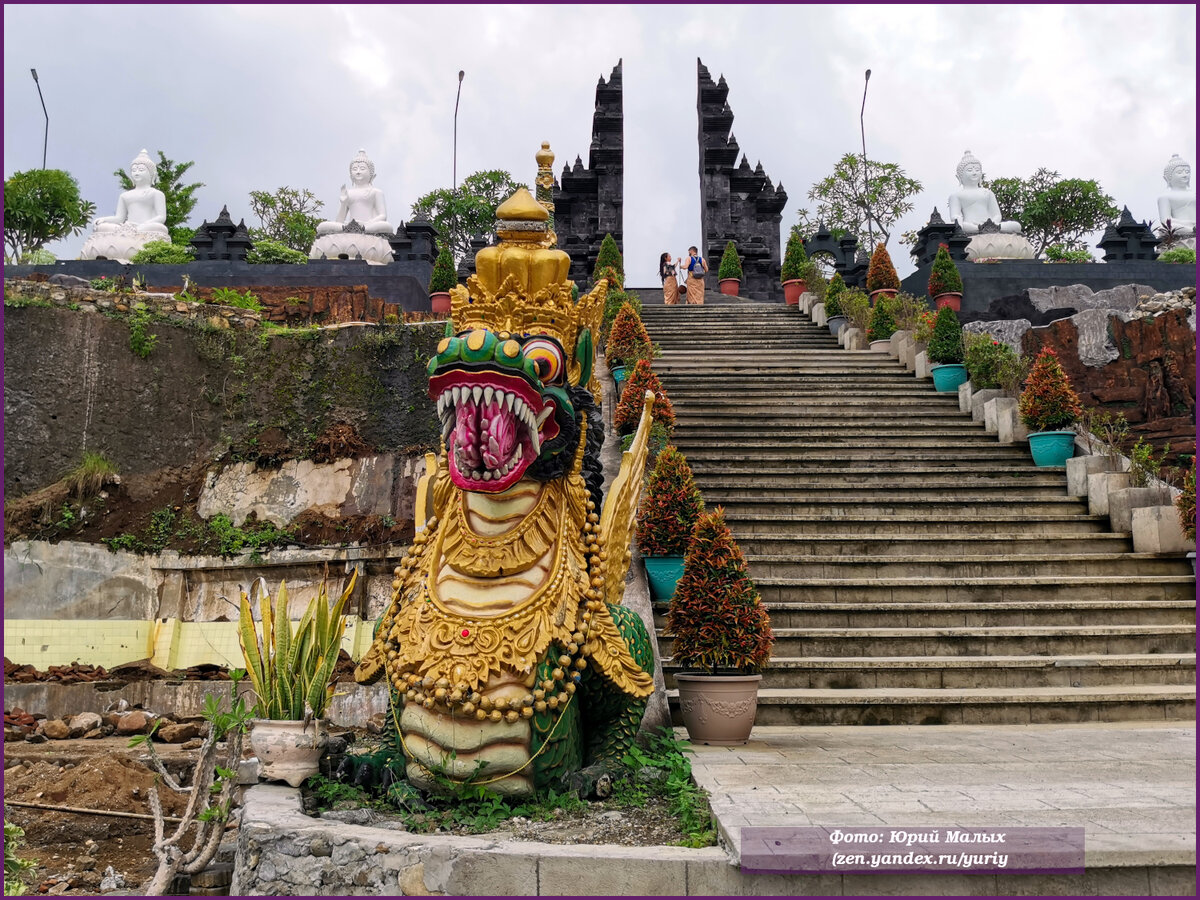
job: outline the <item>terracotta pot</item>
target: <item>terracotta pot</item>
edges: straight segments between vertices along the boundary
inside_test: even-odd
[[[794,279],[783,282],[785,301],[787,305],[798,305],[800,296],[807,291],[807,284],[805,280],[801,279]]]
[[[937,295],[934,299],[936,309],[940,309],[944,307],[948,307],[957,312],[961,310],[961,303],[962,293],[958,292],[947,292]]]
[[[320,760],[328,743],[325,720],[320,719],[308,721],[251,719],[250,743],[262,766],[262,778],[273,781],[283,781],[296,788],[309,777],[319,773]]]
[[[878,298],[881,296],[889,298],[893,297],[899,292],[898,289],[885,288],[870,292],[869,299],[870,305],[874,307]]]
[[[720,294],[736,297],[739,296],[740,283],[740,279],[720,279],[719,284]]]
[[[762,675],[731,675],[677,674],[675,680],[679,690],[679,703],[684,724],[692,741],[712,745],[733,745],[746,743],[753,727],[757,704],[757,692]]]
[[[437,292],[430,294],[431,308],[434,313],[447,313],[451,312],[451,300],[449,292]]]

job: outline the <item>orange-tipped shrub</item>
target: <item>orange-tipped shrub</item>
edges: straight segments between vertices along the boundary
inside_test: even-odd
[[[613,323],[605,350],[606,360],[610,366],[620,365],[640,359],[649,359],[652,355],[652,347],[649,336],[639,316],[632,306],[626,303],[622,306]]]
[[[877,246],[872,255],[868,269],[867,278],[867,291],[871,292],[882,289],[900,289],[900,281],[885,245],[882,241]]]
[[[673,446],[667,446],[659,454],[642,495],[637,518],[637,535],[639,550],[645,556],[683,556],[686,552],[695,526],[704,509],[704,504],[685,456]]]
[[[1038,354],[1019,399],[1018,411],[1025,426],[1032,432],[1039,432],[1066,429],[1075,423],[1082,415],[1082,407],[1078,396],[1072,388],[1068,377],[1062,368],[1056,353],[1047,346]]]
[[[654,393],[655,399],[652,408],[652,421],[672,430],[675,423],[675,416],[671,402],[656,374],[652,371],[649,361],[644,359],[637,362],[625,382],[619,403],[614,414],[614,427],[621,435],[636,430],[642,411],[644,394],[648,390]]]
[[[698,521],[685,559],[683,576],[678,582],[668,610],[667,630],[674,635],[674,659],[683,668],[715,673],[720,669],[734,669],[751,674],[768,660],[774,639],[767,611],[748,572],[747,564],[725,521],[723,508],[718,507],[714,512],[703,514]]]

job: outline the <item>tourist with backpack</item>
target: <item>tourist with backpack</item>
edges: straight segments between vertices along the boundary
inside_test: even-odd
[[[686,265],[683,257],[678,262],[687,271],[686,294],[686,302],[690,305],[703,305],[704,301],[705,287],[704,277],[709,269],[708,263],[699,253],[696,246],[689,247]]]

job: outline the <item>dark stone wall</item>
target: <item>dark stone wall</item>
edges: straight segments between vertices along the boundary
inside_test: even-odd
[[[426,364],[443,332],[444,325],[353,325],[268,338],[257,331],[218,330],[195,324],[154,321],[147,329],[159,339],[145,360],[131,352],[129,324],[123,316],[58,308],[20,307],[7,296],[4,323],[4,486],[6,495],[24,494],[57,480],[80,461],[85,450],[104,451],[123,473],[140,474],[211,457],[228,447],[253,446],[261,432],[278,427],[293,451],[301,454],[326,427],[341,422],[352,424],[367,443],[379,451],[433,445],[437,438],[435,410],[426,395]]]
[[[779,228],[787,196],[781,183],[777,188],[766,174],[760,161],[752,170],[746,156],[737,164],[740,148],[731,131],[734,116],[727,102],[728,88],[723,74],[715,84],[706,68],[698,58],[699,171],[701,200],[702,249],[710,264],[709,282],[715,286],[720,260],[727,242],[732,239],[742,260],[743,275],[739,296],[756,300],[773,300],[783,297],[780,281],[781,257]]]
[[[553,187],[554,212],[558,247],[571,257],[569,277],[582,287],[588,283],[605,234],[611,234],[619,247],[623,249],[623,97],[622,64],[619,60],[607,81],[601,76],[597,86],[588,164],[585,168],[578,154],[573,165],[565,164],[559,183]]]
[[[362,260],[314,260],[302,265],[270,264],[255,265],[229,260],[196,261],[185,265],[129,265],[109,260],[73,260],[42,266],[5,265],[4,271],[5,280],[28,277],[34,273],[46,275],[63,274],[90,279],[105,276],[112,278],[123,274],[128,280],[139,273],[148,284],[175,291],[182,288],[185,273],[193,285],[204,287],[234,287],[240,289],[277,287],[281,289],[313,287],[344,288],[366,285],[370,296],[412,312],[430,310],[428,287],[433,265],[426,260],[406,260],[383,266],[373,266]]]
[[[1017,295],[1030,288],[1043,288],[1059,285],[1085,284],[1095,292],[1128,284],[1143,284],[1163,292],[1196,284],[1195,267],[1140,260],[1108,263],[1049,263],[1026,260],[1004,260],[993,263],[977,263],[965,261],[955,261],[964,285],[960,319],[964,321],[997,318],[989,313],[989,305],[996,300]],[[932,263],[922,266],[902,280],[901,290],[916,296],[926,296]]]
[[[1175,310],[1155,317],[1124,322],[1117,316],[1108,317],[1108,327],[1118,358],[1100,367],[1087,367],[1079,359],[1077,326],[1072,319],[1061,319],[1044,327],[1029,330],[1022,338],[1022,353],[1034,358],[1044,346],[1055,350],[1084,406],[1122,414],[1132,426],[1131,431],[1158,448],[1169,442],[1173,455],[1195,453],[1196,435],[1195,419],[1196,337],[1189,324],[1187,310]]]

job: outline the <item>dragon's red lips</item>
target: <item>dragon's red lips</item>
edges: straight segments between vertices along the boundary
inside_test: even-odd
[[[456,485],[465,490],[494,493],[505,490],[517,482],[539,455],[543,443],[557,436],[559,430],[553,416],[555,404],[545,401],[522,379],[491,372],[474,372],[455,370],[430,379],[430,395],[435,399],[449,458],[450,474]]]

